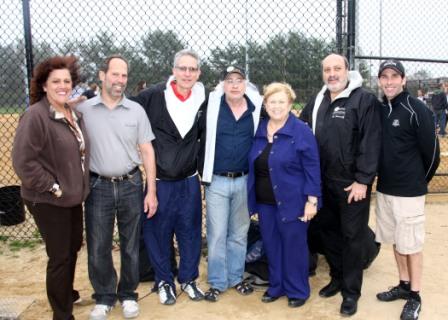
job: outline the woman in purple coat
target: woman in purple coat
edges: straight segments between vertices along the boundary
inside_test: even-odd
[[[269,118],[261,122],[255,135],[253,145],[249,155],[248,202],[250,214],[258,213],[260,228],[264,246],[269,262],[269,287],[262,297],[263,302],[272,302],[283,296],[288,296],[288,307],[298,307],[304,304],[310,294],[310,288],[308,280],[308,253],[307,236],[308,222],[316,215],[321,194],[321,183],[318,150],[315,138],[307,125],[295,117],[290,111],[296,94],[288,84],[278,83],[272,83],[264,89],[264,102]]]

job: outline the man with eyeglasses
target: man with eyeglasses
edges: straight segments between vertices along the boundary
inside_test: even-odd
[[[237,292],[243,295],[247,295],[253,292],[253,288],[243,280],[248,228],[250,223],[247,202],[247,191],[248,155],[259,121],[262,102],[262,98],[255,86],[247,81],[244,70],[238,67],[231,66],[223,71],[222,81],[210,95],[208,101],[203,105],[207,105],[205,149],[202,180],[205,185],[206,206],[207,214],[208,278],[210,288],[205,294],[205,300],[212,302],[218,301],[220,294],[229,288],[235,288]]]
[[[176,237],[180,256],[178,279],[181,285],[181,290],[186,292],[191,300],[198,301],[204,298],[203,292],[198,288],[195,281],[199,274],[198,266],[200,261],[201,247],[202,207],[200,185],[197,172],[198,155],[200,144],[200,135],[199,120],[202,114],[201,106],[205,99],[205,88],[198,80],[200,73],[200,58],[193,50],[185,49],[175,53],[172,74],[166,83],[157,84],[140,92],[134,99],[144,107],[153,129],[156,138],[154,144],[157,163],[157,198],[159,202],[157,213],[152,217],[144,215],[142,227],[144,239],[148,254],[155,271],[155,280],[158,291],[160,302],[165,305],[173,305],[176,301],[174,278],[171,267],[172,245],[174,233]]]

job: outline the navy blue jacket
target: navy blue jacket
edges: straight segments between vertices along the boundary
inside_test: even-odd
[[[307,200],[308,195],[319,197],[321,196],[321,182],[318,149],[315,137],[308,126],[303,122],[290,113],[287,121],[284,126],[275,134],[270,156],[268,161],[271,181],[275,198],[277,203],[277,208],[283,222],[294,221],[303,216],[305,204]],[[254,138],[254,142],[249,155],[248,198],[248,205],[250,214],[258,213],[255,192],[255,173],[254,164],[255,160],[262,152],[268,143],[267,136],[267,126],[268,120],[266,119],[260,123]]]

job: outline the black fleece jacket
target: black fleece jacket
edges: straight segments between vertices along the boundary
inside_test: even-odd
[[[439,144],[436,133],[433,113],[419,100],[411,96],[408,92],[404,91],[389,102],[385,97],[382,106],[382,124],[383,130],[377,189],[381,192],[390,195],[408,197],[420,196],[427,193],[427,185],[434,175],[440,162],[440,155]]]

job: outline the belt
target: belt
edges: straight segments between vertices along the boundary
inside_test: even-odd
[[[245,172],[231,172],[215,173],[216,175],[221,176],[222,176],[230,178],[236,178],[244,176],[248,174],[248,171],[243,171]]]
[[[110,182],[115,182],[127,180],[131,178],[132,178],[133,175],[139,171],[139,167],[136,167],[127,173],[121,176],[117,176],[109,177],[100,175],[94,172],[90,171],[90,175],[93,177],[97,177]]]

